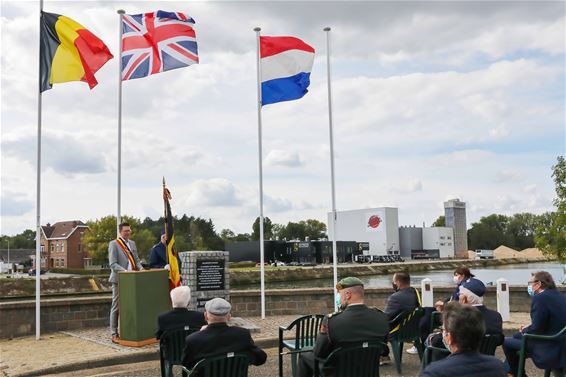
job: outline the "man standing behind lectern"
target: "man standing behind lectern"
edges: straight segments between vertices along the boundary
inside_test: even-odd
[[[109,280],[112,285],[112,301],[110,313],[110,326],[113,343],[117,343],[119,339],[118,328],[118,301],[119,297],[118,284],[118,272],[123,271],[129,271],[144,270],[139,259],[136,246],[134,241],[130,240],[131,230],[130,224],[122,222],[119,226],[119,237],[109,243],[109,261],[111,272]]]

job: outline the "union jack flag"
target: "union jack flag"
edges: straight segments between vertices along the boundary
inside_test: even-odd
[[[193,19],[184,13],[174,12],[157,11],[157,12],[133,15],[124,15],[122,26],[122,59],[121,63],[122,73],[122,81],[145,77],[149,75],[178,68],[186,67],[199,62],[195,30],[191,27],[196,23]]]

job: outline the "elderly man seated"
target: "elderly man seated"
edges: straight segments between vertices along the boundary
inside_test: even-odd
[[[198,331],[202,326],[206,324],[203,313],[197,311],[189,310],[188,307],[191,297],[191,291],[189,287],[185,286],[180,286],[170,291],[170,295],[173,309],[166,313],[159,315],[158,320],[157,330],[155,334],[157,339],[159,340],[164,331],[182,328]]]
[[[485,333],[494,334],[503,332],[502,325],[502,318],[499,312],[489,309],[483,304],[483,297],[486,291],[485,285],[479,279],[472,279],[463,283],[459,288],[459,302],[462,304],[470,305],[479,310],[483,317],[485,328]],[[424,344],[440,348],[444,347],[442,340],[442,334],[438,333],[430,335]]]
[[[244,352],[249,354],[254,365],[261,365],[265,363],[267,356],[265,352],[255,345],[249,330],[235,326],[228,326],[228,322],[231,317],[230,313],[231,309],[230,303],[221,298],[215,298],[205,303],[205,318],[208,323],[201,331],[191,334],[186,338],[183,362],[184,366],[190,369],[200,360],[208,357],[224,355],[230,352]]]
[[[447,358],[429,364],[421,373],[420,377],[450,377],[454,376],[463,377],[506,377],[502,362],[492,356],[480,354],[478,350],[485,331],[484,321],[480,311],[469,305],[463,305],[457,302],[449,302],[445,307],[443,314],[443,327],[442,340],[451,353]]]

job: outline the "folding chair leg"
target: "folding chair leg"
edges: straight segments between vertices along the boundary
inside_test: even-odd
[[[392,343],[391,341],[393,356],[394,356],[396,368],[398,373],[401,374],[402,353],[403,346],[403,342],[401,342],[393,341]]]
[[[278,357],[279,375],[279,377],[283,377],[283,355],[280,353],[282,352],[280,349]]]
[[[291,356],[291,363],[292,377],[297,377],[298,363],[298,354],[296,353],[292,353]]]

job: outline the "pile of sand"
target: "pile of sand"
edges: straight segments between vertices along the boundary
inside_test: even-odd
[[[495,259],[516,258],[539,258],[544,257],[542,251],[537,248],[528,248],[521,251],[516,250],[503,245],[502,245],[494,250]],[[476,259],[476,253],[472,250],[468,250],[468,259]]]
[[[494,250],[494,254],[496,259],[513,258],[522,257],[522,253],[518,251],[503,245],[502,245],[500,246]]]
[[[544,255],[540,249],[536,248],[529,248],[525,249],[520,252],[522,257],[529,258],[535,258],[544,257]]]

